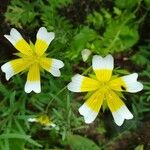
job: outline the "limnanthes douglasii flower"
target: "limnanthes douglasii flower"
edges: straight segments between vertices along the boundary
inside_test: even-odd
[[[55,125],[50,119],[49,116],[45,114],[42,114],[34,118],[29,118],[28,121],[31,122],[36,122],[44,126],[51,127],[49,126],[53,127],[56,127],[56,123]]]
[[[107,56],[103,58],[103,57],[96,55],[95,55],[92,60],[92,67],[94,71],[96,76],[94,76],[91,78],[78,74],[72,77],[72,81],[68,84],[68,89],[73,92],[92,92],[91,96],[87,99],[83,105],[79,108],[79,113],[84,116],[85,123],[92,123],[95,119],[104,101],[106,102],[109,108],[112,113],[115,123],[120,127],[123,123],[125,119],[132,119],[133,117],[132,113],[130,112],[122,100],[121,100],[119,92],[127,92],[134,93],[142,90],[143,89],[143,85],[139,82],[137,80],[138,74],[136,73],[131,74],[120,77],[112,76],[112,72],[114,67],[114,60],[112,56],[111,55],[107,55]]]
[[[26,93],[30,93],[32,91],[39,93],[41,92],[40,75],[40,70],[43,69],[51,73],[54,77],[59,77],[61,74],[59,69],[63,67],[64,63],[61,61],[56,59],[50,58],[48,58],[45,52],[47,49],[49,45],[54,38],[55,36],[54,32],[48,32],[46,28],[45,27],[41,27],[38,31],[37,33],[35,45],[31,44],[29,44],[25,41],[21,35],[16,29],[12,28],[10,32],[10,35],[4,35],[19,52],[17,56],[21,57],[20,58],[10,61],[1,66],[1,70],[6,73],[6,80],[9,80],[12,76],[21,72],[25,70],[28,70],[27,80],[25,86],[25,91]]]

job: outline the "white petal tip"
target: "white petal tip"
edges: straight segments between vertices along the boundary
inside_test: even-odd
[[[48,126],[54,127],[52,128],[56,127],[56,124],[52,123]]]
[[[60,60],[54,59],[52,59],[52,65],[50,69],[49,70],[49,71],[52,75],[56,77],[60,77],[61,75],[61,73],[59,69],[62,69],[60,68],[64,67],[64,63]]]
[[[41,88],[40,81],[27,81],[25,85],[25,92],[27,93],[31,93],[29,92],[34,91],[36,93],[40,93],[41,92]]]
[[[84,120],[86,124],[89,124],[93,123],[94,120],[92,118],[92,120],[88,118],[85,118],[84,116]]]
[[[59,69],[55,68],[52,68],[48,71],[55,77],[60,77],[61,75],[61,73]]]
[[[104,58],[113,59],[112,55],[110,54],[109,54]]]
[[[98,114],[98,112],[96,112],[91,109],[85,104],[84,104],[79,108],[79,112],[84,118],[84,120],[86,124],[91,124],[95,119]]]
[[[10,41],[13,40],[10,35],[6,35],[5,33],[4,37]]]
[[[49,46],[49,44],[55,37],[55,33],[53,32],[48,32],[46,28],[44,27],[42,27],[38,30],[37,35],[37,39],[39,39],[44,40]]]
[[[70,82],[67,86],[67,89],[71,91],[72,91],[71,88],[72,90],[72,86]]]
[[[37,122],[37,119],[35,118],[28,118],[28,122]]]
[[[49,32],[49,39],[50,37],[52,41],[55,37],[55,33],[53,32]]]
[[[108,55],[105,57],[104,58],[98,55],[94,55],[92,61],[92,65],[94,70],[101,69],[108,69],[112,70],[114,67],[114,60],[112,56],[113,55]]]
[[[53,67],[60,69],[60,68],[64,67],[64,63],[60,60],[56,59],[52,59],[52,63]]]
[[[10,32],[10,35],[4,35],[5,38],[10,41],[11,44],[14,45],[20,40],[22,39],[22,37],[20,33],[14,28],[12,28]]]
[[[10,32],[10,36],[15,40],[18,41],[16,40],[22,39],[22,37],[20,33],[14,28],[12,28]]]
[[[135,73],[121,77],[124,81],[127,87],[127,91],[133,93],[135,93],[141,91],[143,88],[143,84],[137,81],[138,75],[137,73]]]
[[[78,74],[77,74],[73,76],[71,80],[72,80],[67,86],[68,90],[72,91],[73,92],[81,92],[81,85],[83,80],[83,76],[82,76]]]
[[[81,92],[80,87],[75,86],[73,82],[70,82],[67,86],[68,90],[69,90],[73,92],[80,92],[80,90]]]
[[[8,80],[15,74],[12,68],[10,63],[8,63],[10,62],[6,63],[3,65],[1,67],[2,72],[6,73],[5,74],[6,81],[7,80]]]
[[[124,104],[121,108],[116,111],[112,113],[115,123],[119,126],[121,126],[123,123],[125,119],[129,120],[133,118],[133,115],[132,114]]]
[[[135,93],[142,91],[144,87],[142,83],[138,82],[134,83],[137,84],[132,86],[132,89],[128,90],[130,91],[128,92]]]

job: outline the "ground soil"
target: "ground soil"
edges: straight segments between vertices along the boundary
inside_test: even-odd
[[[8,59],[11,58],[10,48],[11,50],[12,48],[10,44],[8,44],[8,42],[4,37],[3,35],[9,32],[10,29],[9,24],[8,25],[5,21],[4,14],[7,8],[8,3],[9,5],[10,0],[0,0],[0,41],[1,49],[0,47],[1,51],[0,49],[0,55],[2,59],[1,60],[6,58],[7,57]],[[0,64],[2,63],[0,60]]]
[[[108,145],[107,149],[110,150],[132,150],[138,145],[144,145],[144,150],[150,150],[150,121],[146,121],[141,124],[141,125],[136,131],[123,135],[121,139],[119,139],[112,143]]]

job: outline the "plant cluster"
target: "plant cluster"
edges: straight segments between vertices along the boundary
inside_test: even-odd
[[[103,0],[89,0],[98,6],[88,13],[83,22],[78,21],[73,24],[71,17],[77,14],[70,14],[70,19],[65,15],[70,8],[78,9],[75,5],[77,0],[20,0],[11,0],[4,15],[6,24],[7,23],[12,27],[18,28],[23,33],[30,31],[33,39],[37,30],[42,26],[46,27],[49,32],[55,32],[55,39],[48,48],[47,53],[53,58],[57,58],[64,61],[65,67],[61,70],[62,76],[58,79],[42,71],[42,92],[38,94],[32,93],[28,94],[23,91],[26,79],[25,75],[15,75],[8,83],[2,78],[0,82],[0,136],[0,149],[5,150],[16,150],[31,149],[52,149],[59,150],[57,149],[88,150],[92,150],[107,149],[110,143],[115,141],[131,131],[135,131],[146,117],[148,118],[150,110],[149,104],[150,100],[150,59],[150,49],[149,38],[142,36],[147,22],[150,22],[150,0],[118,0],[110,1],[111,7],[107,6]],[[113,122],[109,123],[110,116],[107,113],[108,111],[104,106],[103,110],[105,110],[92,125],[86,125],[83,120],[82,116],[79,116],[78,111],[82,99],[86,99],[88,95],[84,96],[83,94],[77,95],[68,91],[66,86],[70,81],[74,73],[83,73],[83,75],[91,74],[91,68],[87,68],[91,65],[91,55],[95,54],[105,56],[111,53],[116,59],[117,65],[122,66],[114,69],[113,74],[126,75],[132,72],[138,72],[141,80],[144,85],[144,90],[138,94],[125,94],[128,100],[125,102],[133,113],[134,117],[132,120],[126,122],[121,128],[117,128]],[[91,54],[86,62],[83,62],[81,54],[83,49],[89,49]],[[47,123],[53,122],[56,126],[47,126]],[[135,149],[143,147],[134,145]],[[47,118],[46,122],[43,122],[43,118]],[[34,123],[32,118],[37,119]],[[30,123],[29,118],[32,120]]]

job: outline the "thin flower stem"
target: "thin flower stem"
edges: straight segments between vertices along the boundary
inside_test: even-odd
[[[85,126],[81,126],[76,128],[73,128],[72,131],[77,131],[82,129],[86,129],[90,126],[86,125]]]
[[[47,114],[48,112],[48,110],[51,104],[55,98],[52,98],[48,104],[44,112]],[[93,67],[90,67],[86,69],[81,75],[84,75],[88,73],[92,68]],[[63,92],[67,87],[67,85],[63,87],[56,95],[57,96]]]
[[[52,98],[48,104],[45,111],[47,113],[50,106],[52,102],[55,98]],[[57,96],[63,92],[67,87],[67,85],[63,87],[56,95]]]

